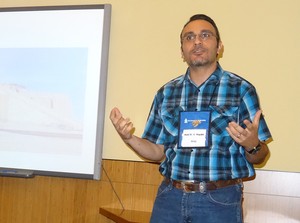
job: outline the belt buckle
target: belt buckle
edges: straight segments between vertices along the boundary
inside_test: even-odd
[[[201,193],[205,193],[206,191],[206,183],[204,182],[200,182],[199,185],[199,192]]]
[[[184,182],[181,182],[181,186],[184,192],[187,193],[195,193],[198,191],[194,191],[192,190],[188,187],[189,185]],[[199,192],[201,193],[205,193],[207,188],[206,187],[206,183],[204,182],[200,182],[199,185]]]

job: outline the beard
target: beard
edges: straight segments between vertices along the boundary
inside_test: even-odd
[[[189,66],[194,67],[199,67],[204,66],[210,64],[208,60],[194,60],[190,62],[189,65]]]
[[[186,60],[187,64],[191,67],[197,68],[211,65],[212,64],[215,62],[217,57],[214,57],[214,52],[210,52],[209,50],[205,48],[201,45],[197,45],[199,46],[195,46],[195,47],[192,51],[189,57],[189,60]],[[199,53],[201,52],[198,57],[193,59],[193,54],[195,54]],[[218,53],[216,52],[215,52],[216,54]]]
[[[202,59],[198,59],[187,61],[187,64],[191,67],[197,68],[202,67],[206,67],[204,66],[210,65],[214,63],[214,60],[210,60],[206,58],[204,60],[204,58]]]
[[[193,59],[190,56],[190,61],[187,61],[189,66],[194,67],[200,67],[208,65],[212,63],[212,58],[209,58],[208,51],[200,45],[198,46],[196,46],[194,50],[193,49],[192,54],[196,53],[202,52],[197,58]]]

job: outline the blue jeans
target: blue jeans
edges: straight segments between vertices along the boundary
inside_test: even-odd
[[[158,190],[157,196],[154,205],[150,222],[153,223],[243,223],[242,208],[243,184],[238,184],[215,190],[207,191],[203,193],[198,192],[194,193],[187,193],[174,187],[170,184],[166,184],[164,180]]]

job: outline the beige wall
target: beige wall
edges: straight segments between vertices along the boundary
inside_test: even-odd
[[[48,0],[44,1],[32,0],[1,0],[0,7],[81,4],[101,4],[108,3],[112,4],[111,38],[109,64],[105,132],[103,157],[109,159],[140,160],[137,156],[123,144],[108,120],[109,112],[114,106],[118,106],[125,116],[129,116],[135,124],[136,134],[141,135],[155,91],[167,81],[185,72],[186,66],[182,61],[180,55],[179,34],[183,25],[192,14],[203,13],[210,15],[215,21],[219,27],[225,48],[224,54],[220,61],[223,68],[239,74],[254,84],[258,91],[265,117],[273,134],[274,141],[270,144],[271,156],[264,169],[291,171],[300,171],[300,166],[297,160],[300,155],[297,138],[299,134],[300,119],[296,116],[300,113],[299,97],[300,93],[300,69],[297,61],[300,50],[299,40],[300,36],[300,2],[296,0],[263,0],[244,1],[234,0],[197,1],[191,0],[180,1],[168,0],[126,0],[87,1],[79,0]]]

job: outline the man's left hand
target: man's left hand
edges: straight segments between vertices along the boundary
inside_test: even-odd
[[[252,122],[248,120],[244,120],[243,122],[246,126],[246,128],[241,127],[238,123],[234,122],[229,123],[227,128],[226,129],[231,137],[239,144],[245,148],[252,148],[258,145],[259,144],[258,133],[259,122],[262,111],[258,110]]]

